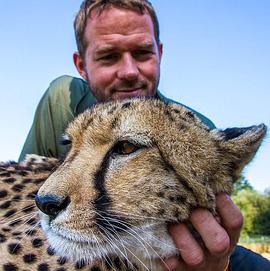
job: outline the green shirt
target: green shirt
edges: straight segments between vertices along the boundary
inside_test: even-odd
[[[61,137],[63,134],[69,122],[71,122],[76,116],[92,106],[96,103],[96,100],[86,81],[82,80],[82,79],[69,76],[61,76],[53,81],[43,96],[36,110],[33,123],[26,140],[19,158],[19,161],[23,160],[26,154],[36,154],[49,157],[63,157],[69,148],[60,144]],[[216,127],[214,125],[211,121],[201,114],[190,108],[205,124],[206,124],[212,129]],[[165,97],[159,92],[158,93],[159,98],[164,101],[175,102]]]

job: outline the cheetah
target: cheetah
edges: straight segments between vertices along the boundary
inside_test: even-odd
[[[167,231],[167,222],[187,221],[192,209],[199,207],[207,208],[215,215],[215,194],[222,192],[231,193],[233,183],[239,176],[244,166],[252,159],[260,145],[266,132],[265,124],[244,128],[231,128],[224,130],[215,129],[211,130],[191,111],[177,104],[167,103],[154,99],[131,99],[122,101],[99,104],[78,116],[68,127],[62,143],[69,146],[70,150],[63,161],[57,159],[30,155],[21,163],[10,162],[0,164],[0,213],[1,217],[0,236],[0,265],[3,271],[30,270],[46,271],[83,270],[99,271],[118,270],[162,270],[161,259],[178,254],[171,238]]]

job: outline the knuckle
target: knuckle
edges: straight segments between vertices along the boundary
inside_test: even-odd
[[[191,214],[191,222],[199,225],[204,223],[208,223],[209,220],[211,220],[211,215],[209,211],[205,209],[198,208],[194,210],[193,211]]]
[[[229,221],[229,223],[228,227],[232,230],[236,230],[241,228],[243,224],[244,220],[243,214],[239,211],[238,215],[233,218]]]
[[[214,254],[218,255],[222,255],[226,253],[230,248],[230,240],[229,236],[225,233],[217,236],[215,242],[214,246],[210,249],[208,250]]]

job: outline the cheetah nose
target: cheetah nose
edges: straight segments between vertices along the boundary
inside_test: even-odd
[[[56,196],[54,195],[38,195],[38,193],[35,197],[35,201],[37,206],[41,211],[47,215],[52,217],[56,217],[60,212],[66,209],[70,202],[70,198],[69,197],[63,198],[65,199]]]

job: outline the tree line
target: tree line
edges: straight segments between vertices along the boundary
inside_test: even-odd
[[[233,200],[236,204],[241,210],[244,216],[244,223],[241,234],[241,237],[251,236],[270,236],[270,189],[266,190],[263,194],[259,192],[254,189],[246,178],[242,176],[234,185]]]

